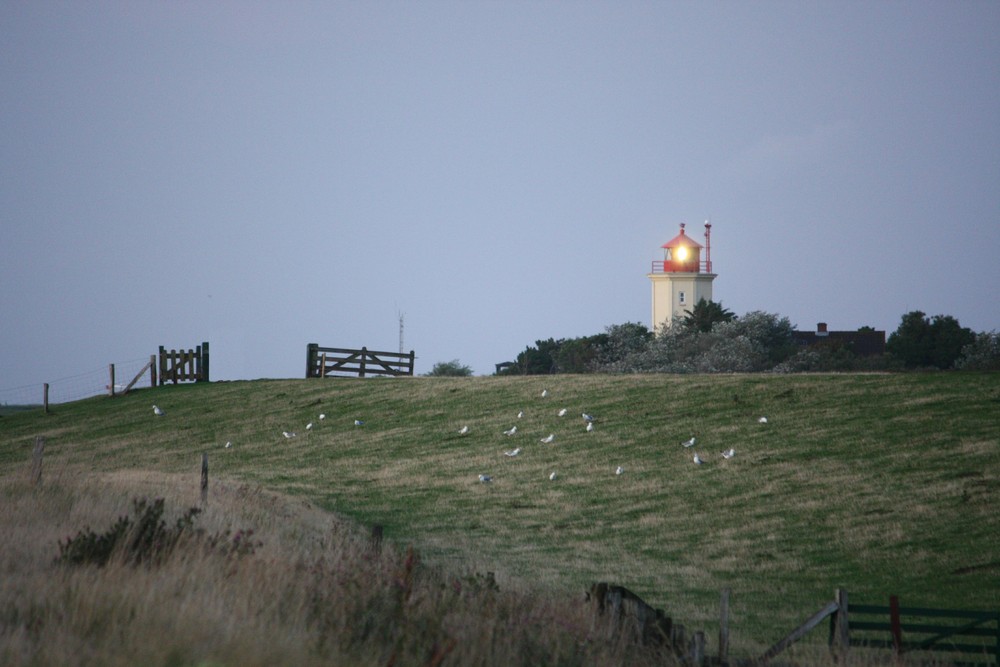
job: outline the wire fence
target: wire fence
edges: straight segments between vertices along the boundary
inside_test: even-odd
[[[48,396],[49,404],[64,403],[109,393],[111,378],[109,365],[101,368],[59,378],[45,380],[39,383],[7,388],[0,388],[0,406],[42,406],[44,399],[44,385],[48,384]],[[121,392],[149,362],[149,357],[121,362],[115,362],[115,392]],[[141,380],[134,387],[149,386]]]

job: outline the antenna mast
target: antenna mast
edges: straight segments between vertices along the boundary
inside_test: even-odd
[[[399,325],[399,353],[402,354],[404,353],[404,313],[398,313]]]

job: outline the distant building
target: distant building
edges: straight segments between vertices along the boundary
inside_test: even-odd
[[[825,322],[819,322],[816,331],[793,331],[793,338],[794,342],[802,347],[821,347],[844,348],[858,356],[877,356],[885,353],[886,332],[867,329],[852,331],[829,331]]]

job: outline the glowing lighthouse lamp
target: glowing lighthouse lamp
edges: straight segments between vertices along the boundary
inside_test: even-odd
[[[712,284],[717,274],[713,273],[710,255],[710,237],[711,223],[705,222],[705,246],[685,234],[685,224],[681,222],[679,234],[663,245],[663,260],[655,260],[648,276],[652,285],[652,327],[655,332],[671,325],[674,317],[684,317],[702,299],[712,301]],[[701,250],[705,250],[705,260],[701,259]]]

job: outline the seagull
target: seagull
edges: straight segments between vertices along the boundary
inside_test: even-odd
[[[504,430],[504,434],[508,436],[512,436],[517,432],[517,428],[516,425],[505,431]]]
[[[306,430],[311,430],[313,427],[313,423],[311,422],[306,425]]]
[[[582,413],[582,417],[585,421],[589,422],[593,422],[595,418],[591,415],[587,413]]]
[[[758,420],[758,422],[763,424],[768,422],[768,420],[766,416],[761,416]]]
[[[355,419],[354,421],[354,425],[357,426],[362,426],[366,423],[365,422],[359,419]]]
[[[547,389],[543,389],[543,390],[541,393],[541,397],[544,398],[548,396],[548,391]]]
[[[618,466],[616,469],[615,473],[616,475],[620,475],[623,474],[624,470],[625,469],[621,466]]]
[[[588,432],[592,432],[594,428],[593,422],[588,422],[586,427],[586,431]]]
[[[285,431],[281,432],[286,439],[290,439],[296,437],[296,434],[293,432]]]
[[[554,481],[557,477],[557,473],[554,471],[550,473],[549,477],[550,481]]]
[[[483,474],[479,474],[479,481],[482,483],[488,483],[492,481],[492,477],[488,475]]]
[[[232,445],[231,441],[227,441],[225,445],[225,448],[231,448]]]
[[[685,448],[689,448],[695,445],[696,437],[692,437],[688,440],[683,442],[682,444]]]
[[[504,452],[505,455],[509,457],[514,457],[518,456],[522,449],[518,447],[513,450],[508,451]]]
[[[162,416],[166,413],[155,404],[151,407],[153,407],[153,411],[156,416]]]
[[[550,433],[547,437],[541,439],[540,442],[545,443],[549,443],[553,442],[554,438],[554,434]]]
[[[733,458],[735,454],[735,448],[731,448],[721,453],[724,459],[729,459]]]
[[[466,435],[469,431],[469,426],[465,425],[457,432],[461,435]]]
[[[321,420],[325,420],[326,416],[326,414],[325,413],[321,413],[319,416],[320,421]]]
[[[702,459],[701,459],[697,453],[698,452],[695,452],[693,458],[693,462],[697,465],[702,465],[703,463]]]
[[[523,410],[518,412],[517,417],[519,419],[523,418],[524,414]]]
[[[558,412],[558,416],[561,417],[565,416],[567,412],[567,410],[565,407]]]

